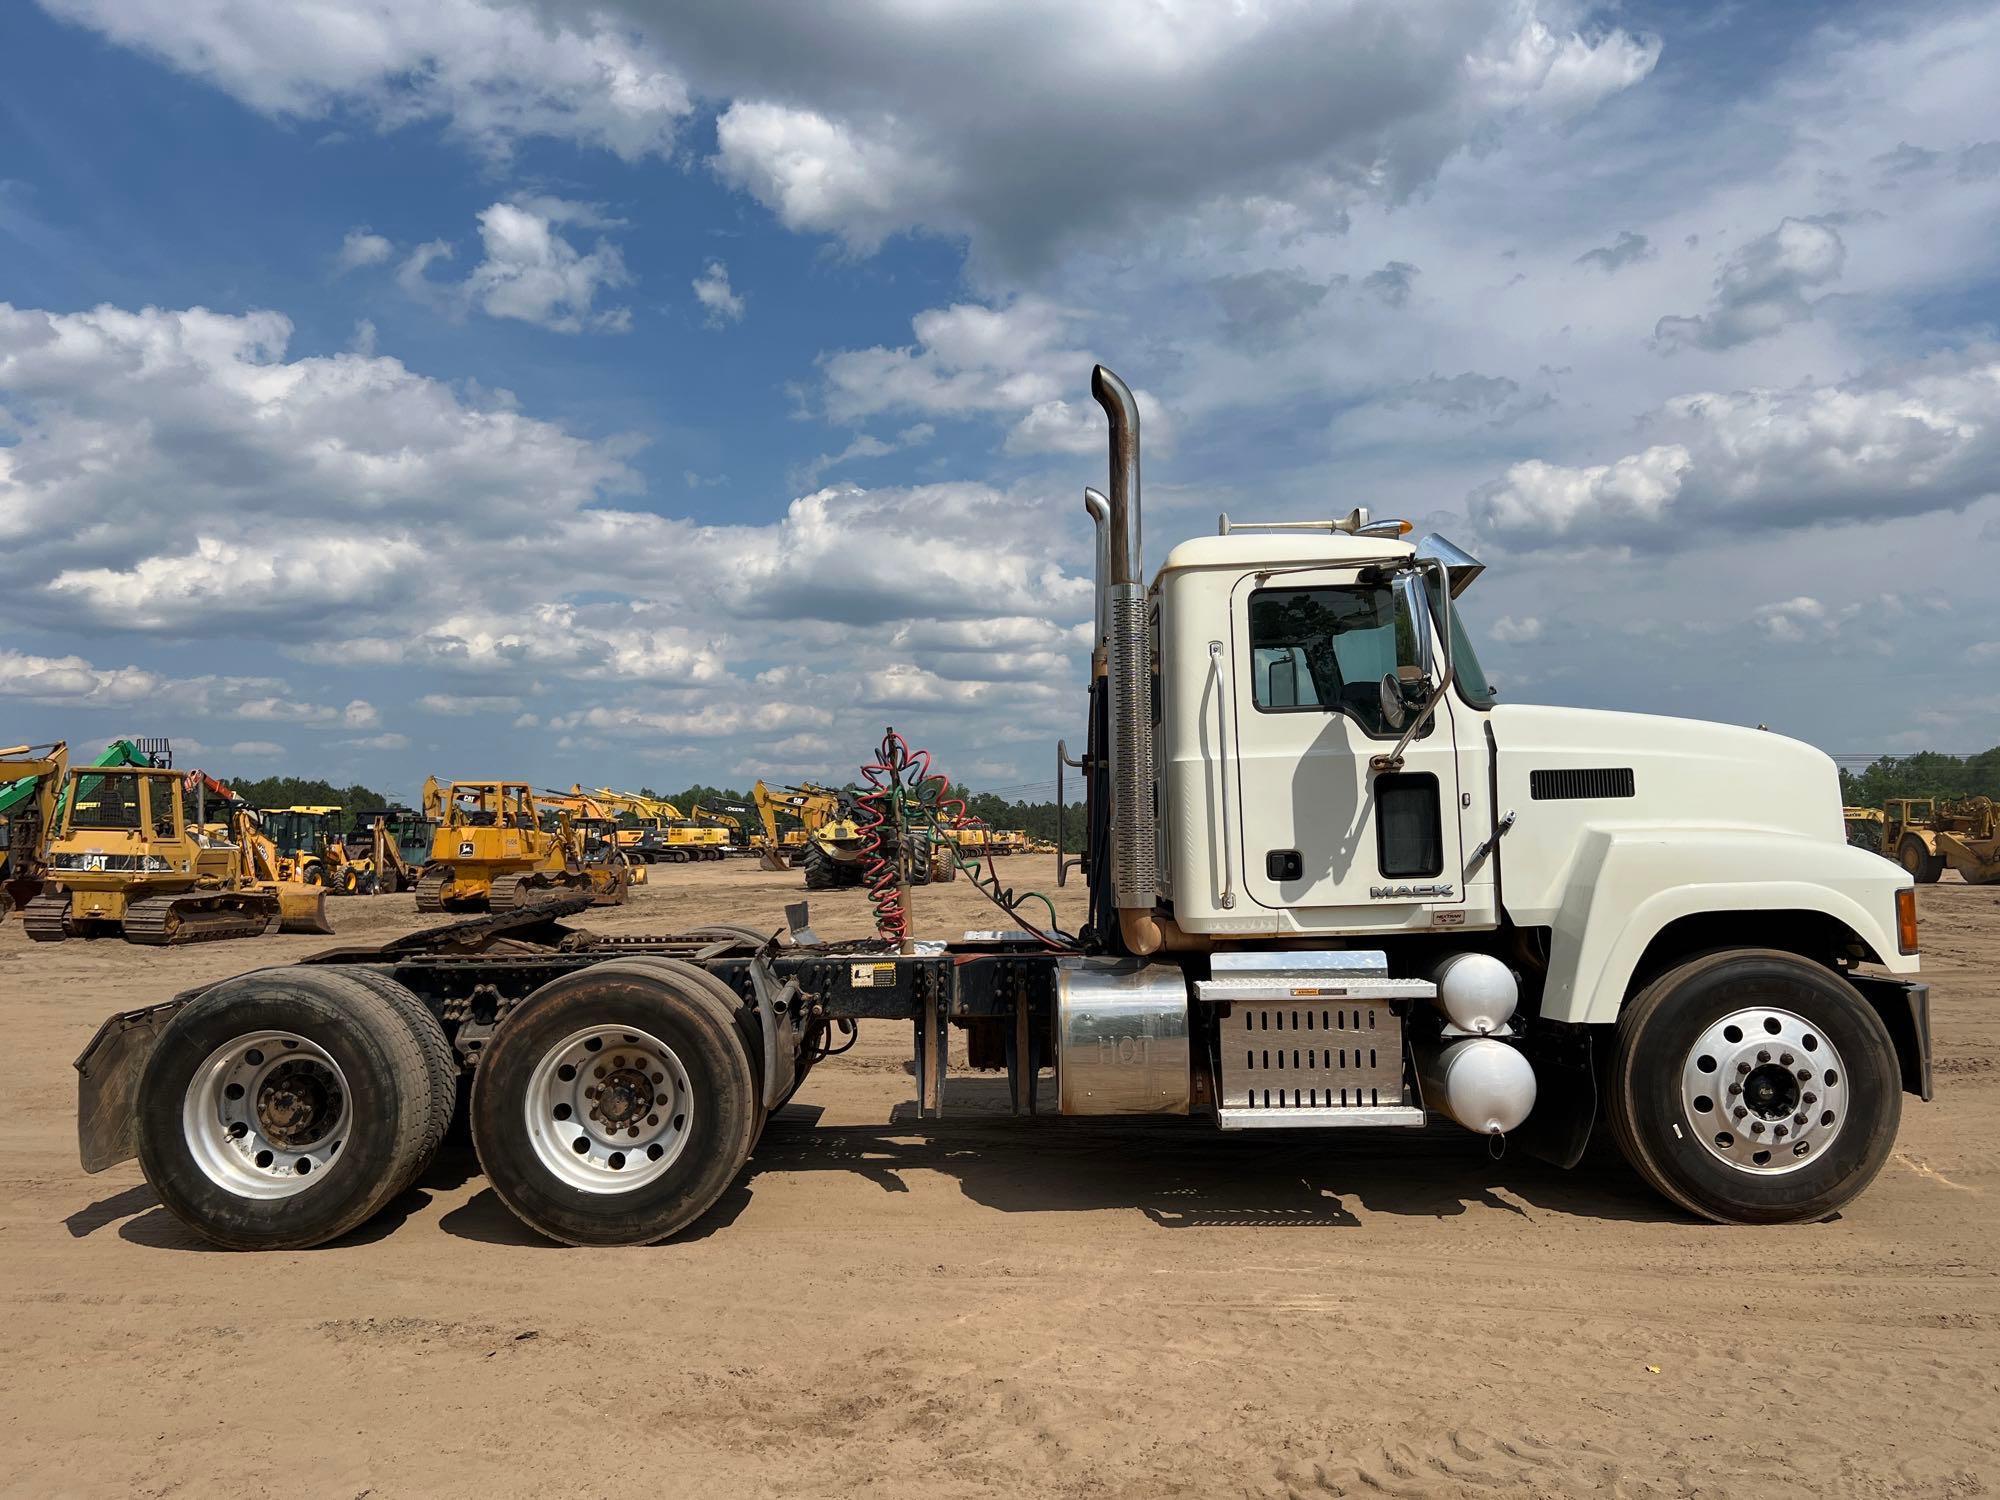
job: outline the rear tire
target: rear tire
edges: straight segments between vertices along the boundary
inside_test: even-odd
[[[388,975],[359,968],[341,971],[343,976],[374,992],[391,1005],[422,1053],[429,1082],[429,1117],[424,1140],[410,1174],[412,1183],[428,1169],[451,1126],[457,1103],[460,1069],[459,1058],[437,1017],[412,991]]]
[[[409,1184],[427,1139],[432,1112],[431,1081],[421,1049],[397,1009],[374,990],[338,973],[296,968],[255,972],[215,986],[181,1009],[167,1025],[142,1074],[137,1095],[139,1158],[146,1177],[170,1212],[203,1237],[227,1249],[299,1250],[336,1239],[372,1217]]]
[[[575,1245],[635,1245],[662,1241],[688,1226],[719,1198],[745,1163],[763,1117],[734,997],[724,985],[691,964],[645,956],[602,963],[544,986],[502,1021],[474,1073],[471,1131],[483,1167],[497,1195],[526,1224],[552,1239]]]
[[[1699,957],[1661,976],[1629,1003],[1617,1026],[1605,1113],[1627,1162],[1657,1191],[1690,1212],[1720,1223],[1765,1224],[1804,1222],[1829,1218],[1866,1188],[1889,1158],[1900,1120],[1902,1080],[1893,1042],[1875,1010],[1838,974],[1788,953],[1771,950],[1732,950]]]

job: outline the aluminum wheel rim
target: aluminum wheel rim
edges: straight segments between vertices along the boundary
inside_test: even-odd
[[[198,1167],[213,1182],[238,1196],[266,1200],[289,1198],[308,1190],[326,1177],[346,1142],[352,1117],[351,1097],[342,1069],[322,1047],[293,1032],[265,1030],[236,1037],[211,1053],[194,1074],[183,1101],[184,1142]]]
[[[1823,1155],[1846,1123],[1848,1080],[1839,1052],[1819,1030],[1798,1014],[1774,1007],[1751,1007],[1719,1018],[1700,1035],[1685,1057],[1681,1077],[1682,1104],[1695,1137],[1711,1156],[1738,1170],[1755,1175],[1779,1175],[1795,1171]]]
[[[611,1024],[578,1030],[551,1047],[536,1064],[527,1088],[526,1123],[531,1146],[539,1162],[562,1183],[587,1193],[627,1194],[663,1176],[685,1147],[690,1133],[694,1098],[688,1075],[673,1050],[646,1032]]]

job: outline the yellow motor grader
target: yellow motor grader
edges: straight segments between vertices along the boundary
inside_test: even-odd
[[[613,869],[586,867],[572,831],[559,822],[557,832],[546,831],[529,784],[503,781],[454,781],[441,790],[433,777],[425,789],[425,807],[440,809],[431,852],[414,891],[419,912],[505,910],[535,902],[539,893],[554,891],[588,893],[596,905],[623,903],[628,883]]]
[[[70,768],[65,782],[62,812],[48,844],[44,893],[30,901],[23,911],[23,930],[37,943],[117,934],[134,943],[158,946],[261,935],[277,931],[331,934],[323,888],[260,876],[251,844],[254,828],[248,808],[238,807],[219,825],[203,821],[188,804],[200,774],[148,767]]]

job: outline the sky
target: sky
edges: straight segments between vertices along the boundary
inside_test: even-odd
[[[1764,723],[1838,754],[1981,749],[2000,741],[2000,18],[1993,5],[1568,4],[1561,0],[842,0],[434,0],[41,0],[0,10],[0,742],[158,735],[216,774],[321,776],[409,795],[426,774],[620,786],[847,778],[890,724],[977,788],[1045,795],[1056,737],[1082,738],[1091,540],[1080,491],[1104,480],[1104,429],[1087,378],[1103,360],[1140,394],[1149,564],[1216,519],[1300,519],[1366,507],[1443,532],[1490,565],[1461,603],[1503,698]]]

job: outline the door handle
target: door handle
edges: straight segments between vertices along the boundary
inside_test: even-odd
[[[1212,639],[1209,643],[1211,679],[1216,691],[1218,736],[1217,755],[1220,789],[1222,843],[1221,864],[1223,878],[1219,904],[1223,910],[1233,909],[1234,904],[1228,751],[1227,745],[1228,723],[1224,676],[1222,670],[1224,642]]]

